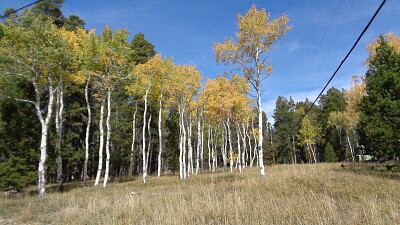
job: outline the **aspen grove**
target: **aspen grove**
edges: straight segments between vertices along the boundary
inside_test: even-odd
[[[224,74],[203,74],[195,65],[175,64],[174,59],[155,52],[155,46],[146,40],[144,34],[138,33],[130,41],[128,29],[112,29],[109,25],[100,30],[88,30],[84,28],[85,22],[76,16],[64,17],[60,9],[62,5],[57,1],[46,1],[9,17],[0,24],[0,134],[2,135],[0,161],[5,163],[0,168],[0,172],[5,174],[0,181],[0,188],[20,190],[31,184],[37,184],[38,197],[46,196],[46,183],[57,183],[57,190],[62,191],[64,182],[82,180],[85,186],[90,185],[107,187],[111,181],[124,177],[140,176],[144,184],[149,182],[148,175],[160,176],[173,174],[184,180],[202,173],[241,173],[249,167],[258,167],[262,179],[266,176],[265,164],[334,161],[350,159],[354,162],[361,151],[362,139],[376,139],[378,135],[368,124],[374,120],[366,103],[375,102],[372,88],[375,75],[386,69],[376,57],[386,57],[383,51],[390,52],[389,61],[398,66],[398,37],[392,33],[375,40],[368,48],[370,55],[366,63],[372,67],[366,79],[362,76],[354,76],[350,90],[342,91],[332,88],[321,98],[320,105],[313,108],[308,115],[303,115],[312,103],[308,100],[296,103],[281,96],[277,99],[274,117],[275,123],[271,125],[262,109],[262,81],[272,74],[272,66],[267,56],[273,53],[274,44],[293,28],[286,15],[270,21],[270,14],[254,5],[243,15],[238,15],[238,30],[235,38],[227,38],[221,43],[215,43],[213,47],[215,62],[230,66]],[[53,7],[53,11],[38,10],[43,4]],[[391,153],[398,154],[395,143],[390,142]],[[398,81],[398,69],[391,71]],[[358,128],[360,124],[367,124],[362,131]],[[399,137],[395,129],[391,135]],[[398,125],[398,116],[392,120]]]

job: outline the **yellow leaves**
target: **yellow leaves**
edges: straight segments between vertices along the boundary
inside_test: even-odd
[[[214,60],[218,62],[227,63],[228,60],[234,60],[237,56],[238,46],[234,43],[232,39],[228,39],[226,37],[223,44],[219,43],[214,43],[213,50],[215,53]]]
[[[321,130],[321,128],[317,126],[313,126],[307,114],[302,120],[302,129],[299,130],[299,134],[295,135],[298,137],[300,146],[301,145],[306,144],[311,145],[316,143],[319,137]]]
[[[364,77],[360,76],[353,76],[352,82],[353,84],[350,89],[345,91],[346,102],[347,104],[346,110],[344,114],[345,121],[345,125],[347,128],[354,129],[357,124],[359,120],[360,109],[360,105],[363,97],[366,96],[366,85],[364,81]]]
[[[238,14],[238,27],[239,31],[236,35],[238,39],[239,49],[246,49],[249,53],[253,53],[259,48],[266,52],[270,51],[271,45],[289,30],[293,28],[292,26],[287,26],[289,19],[287,15],[284,15],[270,22],[269,23],[270,14],[265,11],[265,9],[258,10],[254,4],[244,16]]]
[[[85,84],[87,79],[86,75],[84,71],[78,71],[78,72],[67,75],[67,80],[69,80],[77,84]]]
[[[251,110],[251,106],[252,100],[247,97],[250,88],[245,78],[235,75],[230,81],[225,77],[220,76],[215,79],[207,79],[206,86],[199,97],[200,101],[204,101],[205,113],[215,120],[224,119],[228,117],[234,118],[240,122],[248,120],[250,116]]]
[[[400,52],[400,37],[396,35],[392,32],[388,32],[390,33],[384,35],[383,38],[387,41],[389,45],[393,47],[396,52]],[[375,56],[376,50],[379,46],[378,40],[380,39],[378,38],[376,38],[373,42],[367,45],[366,49],[368,50],[369,54],[369,56],[365,63],[368,64],[372,59]]]

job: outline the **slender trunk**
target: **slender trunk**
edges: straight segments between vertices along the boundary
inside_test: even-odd
[[[208,162],[209,166],[208,167],[209,171],[211,171],[211,152],[210,143],[211,133],[211,129],[209,126],[208,133],[208,138],[207,142],[208,152]]]
[[[191,113],[189,116],[189,121],[188,136],[187,140],[188,146],[188,164],[187,173],[189,177],[189,174],[193,174],[193,150],[191,136],[192,138],[192,122]]]
[[[201,171],[203,171],[204,159],[204,122],[203,113],[202,116],[202,121],[201,136],[201,148],[200,159],[200,163]]]
[[[179,137],[179,151],[180,149],[179,158],[179,163],[180,179],[184,179],[183,166],[183,132],[182,123],[182,119],[183,113],[179,106],[179,126],[180,130]]]
[[[87,108],[87,120],[85,142],[85,155],[83,173],[84,184],[85,186],[87,185],[88,173],[87,174],[88,169],[89,149],[89,139],[90,133],[91,119],[91,111],[89,99],[89,85],[91,77],[89,75],[85,88],[85,97]]]
[[[149,169],[149,165],[151,166],[151,162],[150,159],[151,161],[150,153],[152,153],[151,150],[151,131],[150,129],[151,125],[150,127],[152,116],[150,113],[149,118],[147,125],[147,128],[149,140],[148,140],[146,160],[146,171],[147,173],[151,173],[151,169],[150,167],[150,172]]]
[[[106,187],[107,185],[109,173],[109,169],[110,153],[110,147],[111,129],[111,125],[110,121],[111,117],[111,96],[112,92],[110,88],[109,88],[107,92],[107,112],[106,125],[107,129],[106,144],[106,163],[104,180],[103,187]]]
[[[162,129],[161,125],[162,119],[162,100],[163,94],[161,91],[159,102],[159,115],[158,122],[159,144],[158,161],[158,171],[157,176],[159,177],[161,176],[162,160],[162,152],[163,148],[162,137]]]
[[[137,106],[135,106],[135,111],[133,116],[132,129],[132,142],[131,149],[130,160],[130,164],[128,172],[128,174],[130,177],[133,176],[134,164],[134,146],[135,142],[136,128],[136,120]]]
[[[202,110],[200,110],[200,114],[198,118],[197,125],[197,140],[196,157],[196,175],[198,175],[200,167],[200,158],[201,140],[201,124]]]
[[[215,172],[217,168],[217,134],[218,136],[217,131],[215,131],[213,141],[214,144],[213,149],[213,171]]]
[[[234,165],[233,159],[233,155],[232,142],[231,135],[230,124],[229,117],[226,122],[228,135],[229,146],[230,160],[230,172],[233,173],[233,163]]]
[[[237,137],[238,153],[237,163],[239,168],[239,172],[241,173],[242,171],[242,158],[241,153],[240,136],[240,128],[238,123],[236,123]]]
[[[64,96],[62,78],[58,86],[56,100],[56,114],[55,118],[56,128],[56,132],[57,136],[55,150],[56,154],[57,174],[57,190],[62,192],[63,188],[63,174],[62,167],[63,169],[61,151],[61,147],[63,128],[63,111],[64,107],[63,94]]]
[[[38,83],[34,82],[34,86],[36,95],[36,102],[35,104],[36,112],[41,123],[41,132],[40,153],[40,159],[38,165],[38,196],[43,198],[46,194],[45,186],[46,184],[45,174],[46,172],[47,148],[47,142],[49,129],[49,125],[51,118],[53,109],[54,99],[54,92],[52,84],[52,79],[48,77],[49,85],[49,97],[46,118],[44,119],[42,115],[42,111],[40,108],[40,95],[37,84]]]
[[[253,156],[253,158],[251,160],[251,164],[252,166],[255,158],[257,161],[256,165],[258,165],[258,159],[257,148],[258,150],[257,144],[257,140],[254,130],[254,126],[253,119],[252,117],[252,122],[251,126],[252,130],[252,134],[254,141]]]
[[[104,138],[104,128],[103,126],[105,101],[105,98],[103,98],[101,102],[100,113],[100,119],[99,126],[100,134],[99,153],[99,157],[97,173],[95,182],[94,186],[97,186],[100,180],[101,172],[102,172],[103,156]]]
[[[223,128],[222,133],[222,140],[221,149],[223,160],[223,172],[225,172],[227,167],[227,130],[225,124],[226,123],[222,123]]]
[[[354,150],[353,150],[350,140],[347,128],[346,130],[346,134],[349,147],[351,152],[352,158],[352,162],[355,162]]]
[[[246,135],[248,140],[249,148],[248,155],[249,153],[249,159],[250,167],[254,166],[253,165],[252,150],[251,140],[251,136],[249,135],[248,126],[247,124],[246,129]]]
[[[184,113],[185,111],[183,107],[182,114],[182,132],[183,134],[182,139],[183,137],[182,146],[183,151],[182,160],[183,166],[182,171],[183,169],[183,176],[185,180],[187,176],[186,171],[187,167],[186,158],[186,131],[184,119]]]
[[[297,164],[296,150],[295,143],[295,138],[293,134],[292,133],[292,138],[293,152],[294,160],[294,164]]]
[[[258,138],[259,136],[258,145],[258,158],[260,170],[260,174],[261,178],[264,178],[265,176],[264,166],[263,157],[263,128],[262,124],[263,124],[262,120],[261,99],[261,92],[259,87],[257,90],[257,99],[258,117]]]
[[[145,169],[147,168],[146,161],[146,137],[145,139],[146,132],[145,134],[146,128],[146,123],[147,105],[147,101],[148,93],[150,89],[150,85],[149,85],[144,96],[144,101],[145,105],[144,106],[143,119],[142,138],[142,148],[143,174],[143,183],[146,183],[147,170]]]
[[[246,138],[246,132],[244,124],[242,124],[242,136],[241,134],[243,144],[242,159],[242,166],[244,169],[247,165],[246,160],[247,151]],[[239,129],[240,131],[240,126]]]

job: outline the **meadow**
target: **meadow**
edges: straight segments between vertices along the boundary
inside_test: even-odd
[[[349,164],[342,168],[341,163],[323,164],[278,165],[267,167],[266,179],[260,179],[258,168],[247,168],[241,173],[205,173],[182,180],[175,176],[164,176],[160,178],[150,176],[144,185],[138,176],[132,181],[111,183],[107,188],[99,187],[83,187],[79,182],[77,187],[63,193],[49,193],[44,199],[29,195],[16,198],[1,198],[0,203],[0,224],[400,224],[400,180],[395,176],[381,176],[381,172],[368,172],[368,165],[354,167]]]

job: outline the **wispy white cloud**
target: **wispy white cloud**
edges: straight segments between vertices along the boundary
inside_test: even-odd
[[[309,47],[303,44],[301,44],[299,40],[295,40],[291,42],[290,42],[287,47],[288,52],[291,53],[296,51],[299,50]]]

